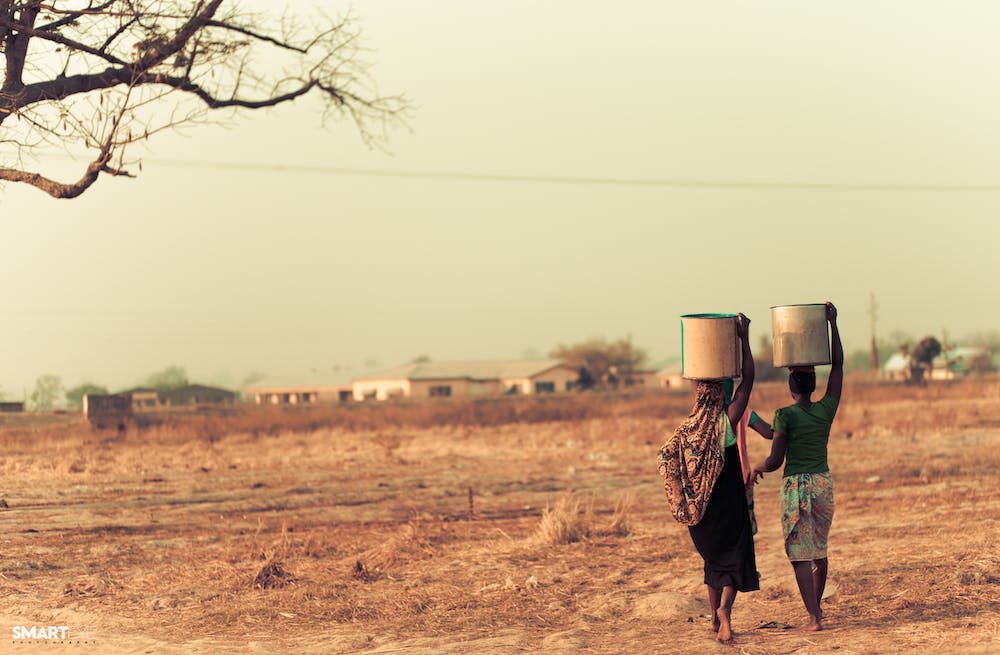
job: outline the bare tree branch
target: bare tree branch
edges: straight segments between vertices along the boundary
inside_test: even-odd
[[[251,100],[236,98],[224,99],[216,98],[199,86],[184,78],[157,76],[150,83],[162,84],[192,93],[202,100],[208,106],[214,109],[218,108],[235,107],[250,109],[257,109],[275,106],[295,99],[307,93],[319,83],[315,81],[310,81],[305,83],[299,88],[289,92],[259,100]],[[145,80],[140,80],[140,83],[145,83]]]
[[[137,22],[137,18],[133,17],[130,21],[125,22],[109,36],[104,41],[99,49],[100,52],[104,53],[111,44],[128,29]]]
[[[98,13],[102,12],[114,4],[115,0],[108,0],[107,2],[95,7],[91,1],[91,6],[86,10],[72,12],[61,18],[37,27],[41,31],[51,31],[75,23],[82,17],[88,14]],[[43,4],[43,8],[48,9],[50,13],[54,13],[56,9],[47,7]]]
[[[262,34],[246,28],[226,23],[222,21],[210,20],[205,24],[209,27],[215,27],[239,33],[261,41],[270,43],[279,47],[285,49],[305,54],[308,52],[308,47],[299,47],[285,42],[273,37]]]
[[[56,32],[30,28],[16,23],[8,19],[0,18],[0,27],[4,27],[17,32],[21,38],[28,37],[35,37],[65,46],[73,50],[93,55],[106,60],[110,63],[126,66],[126,62],[105,52],[100,48],[96,48],[67,38]]]
[[[322,117],[353,120],[364,143],[381,147],[389,124],[404,123],[410,105],[401,95],[382,96],[373,90],[352,18],[303,20],[287,16],[274,22],[240,11],[235,0],[92,0],[72,2],[34,0],[0,0],[0,45],[5,65],[0,93],[0,180],[30,184],[58,198],[76,197],[91,187],[102,174],[132,176],[124,154],[127,147],[171,128],[238,118],[243,112],[281,105],[310,95],[322,99]],[[19,166],[25,155],[54,147],[73,152],[90,151],[89,162],[78,181],[66,183]]]
[[[99,175],[102,171],[106,171],[106,155],[89,164],[83,176],[75,183],[62,183],[45,177],[40,174],[16,169],[0,168],[0,180],[25,183],[36,187],[54,198],[63,199],[71,199],[79,196],[97,181]]]

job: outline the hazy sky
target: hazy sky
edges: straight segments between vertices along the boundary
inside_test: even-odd
[[[1000,185],[1000,6],[992,2],[749,3],[567,0],[490,2],[365,0],[352,6],[364,30],[374,77],[384,93],[406,92],[416,105],[411,128],[393,133],[390,153],[366,150],[349,124],[323,131],[313,105],[288,106],[252,115],[233,128],[205,127],[153,140],[137,180],[104,179],[78,200],[56,201],[29,187],[9,184],[0,191],[0,276],[4,282],[0,320],[0,390],[17,398],[41,373],[59,374],[68,387],[88,379],[116,389],[172,364],[184,366],[194,380],[236,385],[254,370],[277,380],[340,378],[426,354],[437,360],[544,356],[559,343],[629,334],[658,361],[678,354],[680,313],[742,310],[751,317],[753,342],[770,330],[770,305],[831,300],[838,304],[847,351],[867,348],[869,293],[877,294],[880,336],[899,329],[917,337],[947,329],[952,337],[999,328],[1000,189],[942,190],[940,186]],[[322,168],[539,177],[543,182],[338,174]],[[183,160],[318,167],[314,173],[183,164]],[[546,178],[588,178],[607,182],[557,183]],[[762,187],[733,187],[736,182],[774,184]]]

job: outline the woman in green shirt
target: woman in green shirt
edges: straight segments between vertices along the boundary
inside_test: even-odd
[[[822,630],[822,613],[820,603],[825,587],[828,569],[827,544],[834,511],[833,487],[828,464],[827,451],[830,430],[839,405],[843,380],[843,349],[837,325],[837,311],[832,303],[826,302],[826,312],[831,330],[831,356],[832,366],[825,395],[818,401],[811,401],[816,383],[814,367],[792,367],[789,378],[789,388],[795,403],[776,411],[772,426],[773,436],[771,453],[763,463],[753,469],[754,483],[766,473],[776,470],[785,462],[782,485],[782,520],[786,553],[792,564],[800,593],[810,618],[805,630],[814,631]]]

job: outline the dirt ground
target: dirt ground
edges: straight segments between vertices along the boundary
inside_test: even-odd
[[[487,427],[390,428],[359,433],[334,429],[268,436],[242,433],[207,439],[163,432],[106,434],[72,422],[55,431],[2,433],[0,468],[0,652],[155,653],[598,653],[833,654],[923,652],[983,654],[1000,652],[1000,383],[906,389],[849,385],[830,442],[830,458],[837,492],[823,633],[799,632],[806,617],[782,546],[777,504],[779,474],[771,474],[757,487],[759,592],[739,595],[734,612],[735,644],[722,646],[711,639],[700,561],[687,534],[666,511],[655,451],[682,418],[624,416]],[[787,401],[780,385],[761,385],[752,404],[763,416]],[[70,626],[67,639],[14,639],[16,626]],[[758,462],[769,445],[752,434],[751,458]]]

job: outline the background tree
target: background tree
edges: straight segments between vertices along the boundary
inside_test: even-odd
[[[880,344],[880,348],[888,348],[895,352],[896,351],[902,351],[904,347],[908,350],[910,345],[913,341],[913,338],[906,332],[899,330],[892,330],[889,334],[886,340]]]
[[[171,365],[161,371],[151,374],[145,381],[144,385],[152,388],[158,391],[169,391],[189,385],[189,382],[185,368],[175,365]]]
[[[968,363],[968,369],[971,374],[981,375],[995,372],[996,368],[993,363],[993,354],[991,350],[985,350],[972,356]]]
[[[610,342],[596,337],[574,345],[560,345],[550,353],[550,357],[557,359],[566,365],[580,371],[578,382],[579,388],[616,388],[621,384],[627,385],[630,380],[641,367],[647,357],[646,351],[635,346],[629,337]]]
[[[983,347],[994,352],[1000,350],[1000,330],[989,330],[982,331],[968,335],[962,341],[970,346],[976,346]]]
[[[933,370],[933,361],[942,351],[942,347],[939,341],[933,336],[927,336],[920,341],[913,348],[910,355],[911,361],[916,363],[922,366],[928,370]]]
[[[53,409],[57,400],[62,394],[63,388],[61,378],[55,375],[47,374],[40,376],[36,381],[34,389],[30,396],[31,407],[36,411],[48,411]]]
[[[871,351],[859,350],[855,350],[845,354],[845,360],[844,367],[845,371],[869,371],[871,367]]]
[[[782,368],[775,368],[773,364],[773,345],[769,334],[761,334],[758,347],[754,351],[755,381],[762,382],[787,379],[787,371]]]
[[[83,397],[88,394],[100,394],[105,395],[109,393],[107,388],[90,382],[86,382],[65,391],[65,397],[69,408],[82,409],[83,405]]]
[[[240,388],[246,388],[264,380],[267,378],[267,374],[260,371],[250,371],[242,380],[240,384]]]
[[[405,117],[409,105],[402,96],[382,96],[370,84],[354,19],[285,14],[280,20],[244,11],[235,0],[0,0],[0,45],[5,64],[0,95],[0,180],[30,184],[59,199],[79,196],[103,174],[133,176],[142,166],[127,158],[127,147],[169,128],[210,120],[232,121],[239,113],[283,104],[309,95],[321,99],[323,121],[332,118],[352,119],[365,143],[378,145],[385,140],[388,125]],[[88,159],[77,181],[60,182],[27,168],[26,163],[46,147]]]
[[[578,377],[576,381],[576,388],[582,390],[588,390],[594,388],[595,384],[593,377],[589,371],[584,365],[578,368]]]
[[[968,345],[980,348],[981,352],[971,357],[967,363],[969,372],[978,375],[994,373],[997,369],[995,363],[995,354],[1000,351],[1000,330],[992,329],[967,335],[961,340]]]

